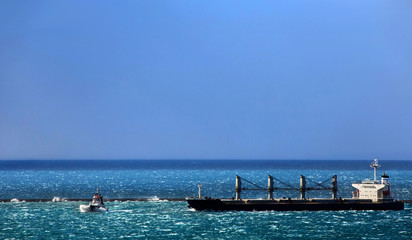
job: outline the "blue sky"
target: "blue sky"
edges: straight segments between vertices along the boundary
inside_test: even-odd
[[[319,1],[41,1],[0,1],[0,159],[374,159],[412,159],[412,13],[412,1],[349,0]]]

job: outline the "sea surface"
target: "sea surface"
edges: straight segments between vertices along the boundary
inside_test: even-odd
[[[405,211],[365,211],[273,212],[198,212],[188,208],[185,201],[147,201],[143,202],[129,201],[124,202],[118,201],[105,203],[110,210],[106,213],[81,213],[78,206],[88,202],[51,202],[54,197],[71,199],[76,198],[91,198],[98,186],[104,198],[183,198],[198,195],[198,184],[202,185],[202,195],[221,198],[229,198],[234,197],[235,176],[238,175],[258,186],[266,187],[269,174],[283,182],[275,181],[275,186],[281,187],[285,183],[298,188],[300,175],[307,176],[307,187],[326,181],[324,185],[329,186],[332,175],[338,175],[338,196],[343,198],[352,196],[351,183],[373,177],[373,169],[369,167],[370,161],[321,161],[303,160],[299,161],[239,160],[158,160],[154,161],[144,160],[93,161],[89,160],[55,161],[31,160],[33,161],[0,161],[0,199],[17,199],[21,202],[0,202],[0,239],[190,239],[398,239],[412,239],[412,204],[405,204]],[[382,167],[378,169],[378,178],[384,170],[389,176],[392,187],[392,193],[396,198],[405,200],[412,199],[412,161],[389,161],[380,161]],[[328,191],[312,191],[307,193],[307,197],[312,198],[322,197],[329,198],[332,194]],[[243,198],[266,198],[266,192],[252,191],[243,193]],[[299,197],[299,191],[276,191],[274,197]],[[50,199],[50,202],[25,202],[24,199]],[[243,182],[245,188],[249,183]]]

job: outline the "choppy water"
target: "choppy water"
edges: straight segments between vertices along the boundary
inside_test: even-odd
[[[80,213],[78,202],[66,202],[52,203],[0,203],[1,212],[0,233],[0,238],[30,239],[115,239],[130,238],[153,239],[268,239],[295,238],[302,239],[412,239],[412,210],[409,206],[405,211],[381,211],[295,212],[197,212],[189,210],[184,202],[110,202],[105,205],[112,211],[105,213]]]
[[[396,211],[280,212],[196,212],[188,209],[185,202],[109,202],[105,204],[111,211],[107,213],[82,213],[79,209],[81,202],[9,203],[0,203],[0,239],[118,239],[122,238],[161,239],[278,239],[283,238],[296,239],[412,239],[412,206],[407,203],[404,211]],[[117,167],[109,167],[99,170],[93,169],[92,164],[82,168],[72,167],[71,169],[51,167],[11,167],[0,162],[0,199],[22,198],[46,198],[51,200],[55,196],[69,198],[90,198],[98,184],[101,188],[103,195],[107,198],[171,197],[180,198],[196,195],[198,182],[203,185],[203,193],[208,196],[221,197],[234,197],[234,178],[236,174],[265,187],[267,183],[267,175],[270,174],[281,180],[298,187],[300,173],[318,182],[338,174],[338,195],[349,198],[353,190],[349,185],[354,181],[372,177],[373,170],[355,165],[331,170],[330,166],[299,167],[292,169],[274,165],[267,168],[262,167],[257,163],[255,167],[249,163],[237,168],[227,166],[217,167],[212,163],[212,167],[187,167],[183,164],[179,167],[132,167],[128,170]],[[401,168],[393,167],[386,169],[383,161],[383,168],[388,174],[393,185],[393,191],[400,199],[411,199],[412,173],[409,162]],[[309,197],[330,197],[330,192],[309,192]],[[298,192],[277,192],[277,197],[285,196],[298,197]],[[263,192],[249,192],[243,197],[266,197]]]

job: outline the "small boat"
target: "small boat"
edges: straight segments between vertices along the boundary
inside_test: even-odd
[[[98,192],[98,186],[95,194],[92,200],[89,204],[90,205],[80,205],[80,210],[83,212],[105,212],[109,211],[105,206],[104,204],[102,195]]]

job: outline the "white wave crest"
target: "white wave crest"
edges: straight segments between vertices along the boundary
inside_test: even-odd
[[[161,200],[159,197],[155,196],[151,198],[148,198],[148,201],[153,202],[166,202],[169,200]]]
[[[66,199],[58,197],[54,196],[56,197],[53,197],[52,202],[61,202],[66,201]]]

